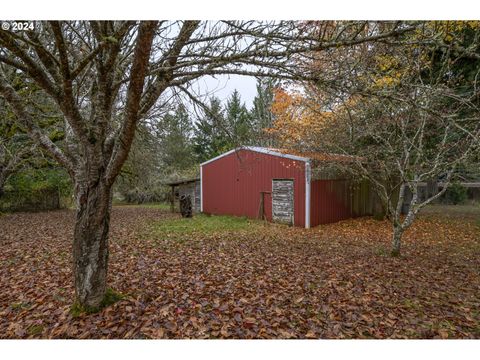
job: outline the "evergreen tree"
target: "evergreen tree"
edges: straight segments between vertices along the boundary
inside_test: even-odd
[[[274,100],[274,90],[279,82],[275,79],[263,78],[257,80],[257,86],[256,84],[257,94],[253,101],[253,106],[251,110],[252,125],[254,134],[254,144],[260,146],[274,146],[274,142],[271,136],[269,136],[264,130],[272,127],[274,122],[274,116],[271,110],[271,107]]]
[[[456,52],[445,46],[441,47],[435,46],[429,54],[433,65],[431,70],[422,72],[422,81],[427,82],[441,82],[447,87],[455,90],[455,95],[443,100],[445,108],[452,108],[458,102],[458,98],[467,97],[473,106],[464,106],[459,112],[466,121],[477,116],[480,105],[480,95],[478,97],[477,82],[480,66],[480,46],[478,40],[478,23],[465,21],[458,22],[453,22],[451,27],[441,24],[440,29],[446,30],[443,41],[450,45],[454,41],[458,49]],[[480,180],[480,169],[478,165],[480,162],[480,151],[475,151],[465,164],[459,166],[457,172],[460,177],[468,181],[476,181]],[[465,136],[463,132],[452,129],[452,134],[456,132],[456,139],[453,141],[462,141]],[[442,69],[447,61],[449,68],[447,75],[441,75],[446,72]],[[469,49],[461,55],[459,56],[460,49]],[[437,81],[440,75],[442,81]]]
[[[135,139],[127,161],[122,168],[122,172],[116,183],[116,189],[126,201],[139,203],[162,200],[164,195],[164,189],[162,185],[167,179],[186,176],[194,168],[195,160],[192,143],[193,127],[188,112],[184,106],[181,104],[149,123],[143,123],[138,126]]]
[[[191,166],[194,162],[192,141],[193,129],[189,115],[185,107],[182,104],[178,106],[173,114],[169,113],[165,115],[161,122],[161,127],[162,131],[160,135],[160,143],[162,151],[162,157],[161,161],[167,169],[184,170]]]
[[[244,103],[242,103],[240,95],[238,91],[235,89],[231,96],[227,101],[225,110],[226,114],[226,125],[229,137],[230,146],[231,148],[251,143],[252,128],[251,117]]]
[[[208,109],[202,117],[197,119],[194,131],[194,151],[199,162],[202,162],[216,156],[229,149],[230,145],[226,134],[224,113],[221,102],[217,97],[211,97]]]

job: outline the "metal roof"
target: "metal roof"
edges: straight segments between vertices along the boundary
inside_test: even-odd
[[[360,159],[359,157],[348,155],[330,153],[312,152],[303,152],[291,150],[283,149],[275,149],[275,151],[282,153],[295,154],[293,155],[301,156],[307,158],[311,160],[315,160],[323,162],[351,162]]]
[[[305,162],[309,162],[313,160],[325,162],[351,162],[357,158],[353,156],[346,155],[325,153],[313,152],[299,152],[291,150],[270,148],[247,146],[243,146],[238,148],[231,150],[211,159],[204,162],[199,165],[202,166],[238,151],[243,150],[248,150],[252,151],[271,155]]]
[[[200,181],[200,178],[198,177],[194,178],[180,179],[179,180],[167,182],[163,183],[166,185],[173,186],[190,183],[198,181]]]
[[[273,149],[265,148],[261,147],[245,146],[241,146],[243,147],[236,148],[229,151],[202,163],[199,165],[201,166],[217,160],[223,157],[231,154],[237,151],[244,150],[248,150],[252,151],[271,155],[305,162],[307,162],[311,159],[305,157],[289,154],[282,153]]]

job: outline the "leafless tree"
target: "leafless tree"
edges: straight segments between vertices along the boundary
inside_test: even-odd
[[[0,30],[0,63],[9,68],[14,68],[40,87],[46,96],[51,98],[65,118],[65,147],[59,148],[42,132],[21,96],[7,79],[0,73],[0,94],[6,99],[29,134],[61,164],[65,167],[73,180],[76,203],[76,218],[73,247],[76,300],[81,306],[96,307],[100,305],[106,291],[109,222],[113,184],[128,155],[138,122],[147,116],[158,99],[173,90],[189,93],[189,85],[198,78],[207,75],[230,74],[279,77],[289,79],[297,79],[302,76],[291,65],[292,59],[305,56],[312,51],[318,51],[383,39],[413,30],[416,25],[402,26],[393,22],[381,29],[367,33],[353,29],[364,27],[364,22],[350,22],[338,23],[327,33],[314,35],[304,31],[301,23],[284,21],[276,22],[234,21],[213,22],[187,21],[149,21],[143,22],[121,21],[61,22],[37,22],[35,31],[16,32]]]
[[[478,49],[479,43],[480,27],[468,28],[471,46],[462,46],[455,39],[456,34],[447,33],[433,23],[427,23],[418,28],[416,33],[406,35],[401,39],[387,39],[374,44],[362,44],[348,48],[331,50],[329,54],[321,53],[313,63],[323,81],[321,85],[308,83],[304,105],[311,111],[330,115],[330,119],[319,127],[312,143],[303,145],[318,150],[354,156],[354,161],[343,168],[359,178],[366,178],[373,184],[382,200],[392,222],[393,229],[392,244],[392,255],[396,256],[400,254],[402,234],[410,227],[421,209],[442,195],[457,175],[456,171],[460,165],[478,160],[480,136],[480,94],[477,81],[480,70],[476,70],[473,82],[464,81],[462,66],[472,66],[468,61],[478,61],[471,49]],[[420,196],[419,188],[432,181],[441,182],[442,186],[429,192],[424,196]],[[406,215],[402,216],[404,205],[408,205]],[[407,191],[412,196],[406,204]]]

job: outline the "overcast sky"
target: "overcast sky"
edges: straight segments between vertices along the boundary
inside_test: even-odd
[[[252,106],[253,100],[256,95],[256,78],[248,76],[232,75],[221,75],[214,78],[210,76],[202,77],[194,87],[195,92],[199,95],[213,95],[219,98],[222,102],[228,98],[236,88],[239,92],[242,100],[246,105],[249,110]]]

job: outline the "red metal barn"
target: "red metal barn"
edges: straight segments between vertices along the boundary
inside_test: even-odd
[[[320,154],[288,154],[283,151],[257,147],[243,147],[225,153],[201,164],[201,211],[209,214],[243,216],[251,218],[259,218],[263,215],[270,221],[287,223],[307,228],[321,224],[333,222],[371,212],[371,205],[365,203],[369,196],[356,196],[355,192],[365,194],[365,191],[357,192],[352,182],[343,178],[317,179],[315,175],[326,161],[334,161],[333,157]]]

